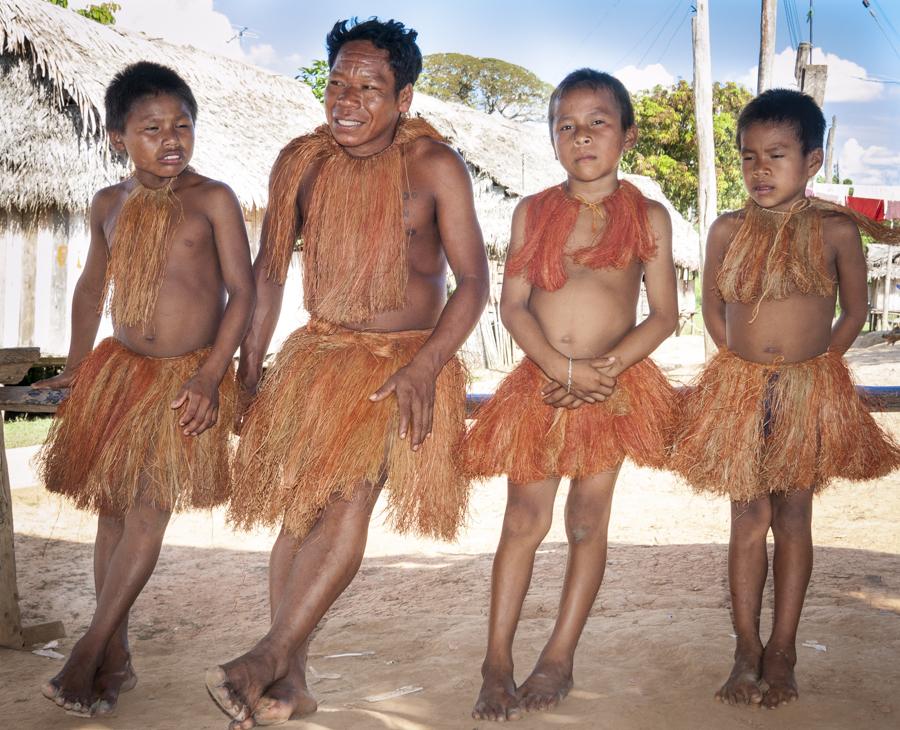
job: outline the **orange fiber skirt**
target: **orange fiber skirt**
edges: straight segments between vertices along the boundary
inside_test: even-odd
[[[543,402],[541,390],[549,380],[535,363],[526,357],[501,383],[492,397],[474,414],[475,422],[465,438],[462,459],[467,473],[474,477],[487,477],[506,474],[512,483],[529,483],[553,476],[583,477],[615,469],[626,456],[639,465],[661,468],[665,466],[675,401],[674,391],[663,374],[651,360],[644,359],[621,373],[613,396],[601,403],[586,405],[573,410],[548,406]]]
[[[454,358],[443,367],[436,381],[432,435],[415,453],[398,434],[398,411],[395,396],[375,403],[368,398],[395,372],[410,362],[428,337],[431,331],[359,332],[316,319],[289,336],[248,412],[242,431],[234,468],[234,492],[230,509],[231,520],[243,529],[259,524],[273,526],[283,523],[285,530],[295,537],[305,537],[327,504],[336,499],[349,499],[364,483],[374,484],[386,477],[388,520],[396,530],[449,540],[454,539],[468,508],[469,485],[457,465],[457,449],[464,431],[466,372],[461,362]]]
[[[900,466],[900,448],[877,424],[859,398],[842,357],[830,352],[806,361],[788,364],[761,364],[747,361],[728,351],[721,351],[710,361],[693,387],[681,398],[671,466],[697,490],[725,495],[734,501],[745,502],[770,494],[810,488],[823,489],[833,477],[860,480],[880,477]]]
[[[237,387],[233,371],[230,367],[219,387],[219,411],[216,425],[196,437],[185,436],[177,422],[184,410],[172,410],[170,404],[185,381],[192,377],[207,356],[209,348],[176,357],[158,358],[137,354],[113,338],[107,338],[92,351],[78,369],[68,398],[60,406],[38,460],[41,476],[48,490],[69,497],[78,508],[123,514],[140,501],[166,511],[190,508],[209,508],[225,502],[229,496],[230,432],[234,418]]]

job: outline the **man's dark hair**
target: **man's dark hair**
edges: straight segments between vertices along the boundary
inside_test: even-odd
[[[577,89],[590,89],[594,91],[607,90],[612,94],[619,108],[621,121],[623,130],[627,130],[635,124],[634,110],[629,93],[621,81],[610,74],[587,68],[582,68],[568,74],[553,91],[550,98],[548,112],[551,137],[553,132],[555,106],[564,95]]]
[[[161,94],[170,94],[179,98],[185,103],[190,113],[192,120],[196,121],[198,109],[194,95],[185,81],[173,70],[167,67],[153,62],[142,61],[130,65],[117,73],[108,86],[105,93],[106,126],[110,131],[124,132],[126,118],[133,105],[140,99]]]
[[[822,147],[826,124],[824,116],[820,108],[810,96],[799,91],[789,89],[780,88],[767,90],[750,101],[742,110],[737,121],[736,142],[739,149],[741,145],[741,135],[750,126],[757,123],[784,124],[792,126],[805,154]]]
[[[422,69],[422,54],[416,43],[417,32],[392,19],[385,22],[373,17],[361,23],[355,18],[336,22],[326,39],[329,69],[333,67],[337,56],[342,46],[347,42],[361,40],[370,42],[377,48],[387,50],[389,54],[389,62],[395,77],[395,94],[408,84],[414,85]]]

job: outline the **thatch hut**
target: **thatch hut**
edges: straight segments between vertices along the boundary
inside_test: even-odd
[[[870,331],[890,329],[894,324],[900,323],[900,246],[878,243],[872,243],[867,247],[868,297],[870,312]]]
[[[117,70],[137,60],[152,60],[175,67],[190,84],[199,102],[198,134],[193,164],[199,171],[229,183],[240,201],[254,242],[267,200],[267,177],[278,150],[292,137],[309,131],[324,119],[320,105],[302,83],[235,60],[99,24],[41,0],[0,0],[0,177],[0,346],[38,345],[46,352],[63,354],[67,351],[70,300],[88,245],[87,211],[93,192],[128,175],[127,167],[110,155],[103,123],[103,89]],[[560,181],[562,173],[551,152],[545,128],[519,124],[464,107],[417,95],[413,111],[426,115],[463,155],[473,175],[480,220],[489,246],[499,256],[505,250],[511,211],[519,197]],[[648,178],[630,178],[650,196],[664,203],[673,215],[676,258],[683,283],[683,309],[693,311],[693,277],[697,270],[698,236]],[[275,341],[304,319],[296,266],[288,280],[287,301],[297,302],[294,310],[287,304]],[[496,328],[496,312],[487,315],[491,328]]]

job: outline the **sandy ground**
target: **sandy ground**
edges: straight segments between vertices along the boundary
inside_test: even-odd
[[[799,647],[800,702],[775,711],[722,707],[711,696],[727,673],[732,646],[726,571],[728,503],[694,495],[668,474],[624,466],[614,500],[607,575],[576,657],[576,689],[556,712],[524,717],[515,728],[607,728],[619,730],[721,728],[900,728],[900,538],[900,476],[865,484],[838,483],[817,499],[814,518],[816,562],[798,639],[825,648]],[[479,670],[485,639],[490,567],[505,502],[505,484],[500,478],[475,487],[471,518],[457,545],[394,536],[375,518],[361,574],[333,608],[311,651],[320,710],[313,718],[286,726],[307,729],[471,729],[491,726],[468,717],[480,683]],[[39,683],[59,670],[60,661],[0,649],[0,728],[225,728],[226,719],[205,696],[203,669],[244,651],[267,627],[266,569],[272,535],[232,533],[217,512],[176,516],[169,528],[159,567],[134,608],[131,634],[139,685],[121,701],[118,717],[97,721],[69,717],[39,695]],[[92,614],[91,557],[95,520],[59,502],[38,486],[23,486],[28,471],[21,467],[13,495],[21,607],[27,622],[63,619],[70,635],[59,647],[66,654]],[[553,530],[540,550],[517,638],[517,678],[526,676],[552,626],[565,564],[566,547],[562,520],[565,486],[561,487]],[[851,352],[849,359],[862,383],[900,385],[900,351],[880,345]],[[667,341],[656,357],[670,375],[686,377],[702,358],[696,337]],[[410,685],[422,691],[377,703],[364,698]],[[900,439],[900,414],[878,417]],[[343,652],[372,652],[358,657],[327,658]],[[772,605],[769,591],[763,620],[767,626]]]

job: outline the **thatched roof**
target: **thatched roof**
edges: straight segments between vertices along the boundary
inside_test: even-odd
[[[868,280],[879,279],[884,277],[886,273],[887,258],[889,253],[891,257],[891,279],[900,279],[900,246],[880,243],[871,243],[867,249],[867,264]]]
[[[94,190],[121,179],[127,170],[109,155],[103,120],[103,92],[110,79],[121,67],[139,60],[153,60],[173,67],[189,82],[199,103],[198,132],[193,163],[199,171],[230,183],[245,209],[266,206],[268,172],[278,151],[290,138],[309,131],[324,120],[321,107],[305,84],[235,60],[97,23],[41,0],[0,0],[0,204],[0,208],[86,210]],[[425,115],[450,140],[476,172],[492,181],[506,195],[516,197],[537,191],[563,180],[562,170],[554,158],[545,127],[523,124],[417,94],[412,111]],[[672,215],[676,263],[696,270],[698,259],[697,233],[674,209],[653,180],[637,176],[628,176],[645,194],[665,204]]]

